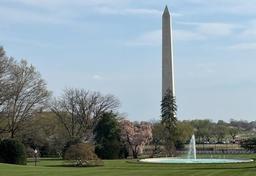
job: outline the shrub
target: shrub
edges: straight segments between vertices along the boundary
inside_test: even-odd
[[[64,157],[65,160],[69,161],[72,165],[77,166],[91,166],[102,165],[101,161],[94,152],[94,148],[93,146],[89,144],[79,143],[80,144],[71,145],[66,151]]]
[[[73,145],[81,143],[81,140],[79,139],[72,139],[68,141],[67,141],[62,151],[63,156],[64,156],[68,148],[69,148]]]
[[[16,164],[25,165],[26,163],[26,151],[24,145],[18,141],[11,139],[4,139],[0,144],[0,162],[12,164]]]
[[[250,138],[248,139],[247,139],[243,141],[242,140],[241,147],[242,147],[246,149],[247,150],[253,151],[256,152],[256,138]]]
[[[127,146],[125,144],[121,145],[121,146],[119,154],[119,158],[121,159],[125,159],[123,158],[127,159],[129,155],[129,151],[128,146]]]

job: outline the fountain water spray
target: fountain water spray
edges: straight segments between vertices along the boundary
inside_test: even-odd
[[[193,134],[190,140],[189,146],[189,150],[187,158],[189,159],[193,159],[196,160],[196,148],[195,135]]]

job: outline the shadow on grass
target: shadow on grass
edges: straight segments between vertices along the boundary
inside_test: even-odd
[[[61,165],[45,165],[45,167],[57,167],[55,168],[59,167],[72,168],[90,168],[99,167],[103,167],[104,165],[90,166],[81,166],[67,165],[63,164]]]

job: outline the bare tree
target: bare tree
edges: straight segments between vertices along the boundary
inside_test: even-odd
[[[48,99],[50,94],[46,88],[46,84],[39,73],[31,64],[30,67],[24,59],[20,62],[11,64],[10,68],[10,76],[8,81],[9,85],[8,87],[11,95],[2,105],[2,114],[7,121],[8,131],[13,139],[16,133],[23,127],[24,122],[31,118],[34,112],[40,109],[44,106]]]
[[[11,96],[10,85],[10,67],[13,63],[13,59],[6,56],[3,47],[0,47],[0,134],[6,132],[8,127],[6,119],[3,114],[4,114],[5,107],[4,104]]]
[[[10,67],[12,63],[13,65],[13,60],[12,58],[8,58],[5,54],[3,47],[0,47],[0,113],[1,111],[1,105],[9,98],[10,94]]]
[[[113,95],[108,95],[104,96],[97,92],[92,92],[82,89],[65,89],[62,96],[54,100],[51,106],[51,110],[57,115],[59,120],[64,127],[70,139],[79,139],[83,138],[87,140],[91,138],[93,128],[94,128],[102,114],[108,111],[112,111],[119,107],[119,102]]]

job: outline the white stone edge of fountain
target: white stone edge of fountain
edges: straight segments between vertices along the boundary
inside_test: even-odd
[[[182,161],[183,160],[187,160],[187,159],[175,157],[161,157],[159,158],[152,158],[140,159],[139,161],[143,163],[143,162],[146,163],[150,163],[167,164],[224,164],[226,163],[216,162],[211,162],[213,163],[208,162],[204,163],[197,162],[181,163],[183,162],[178,163],[180,162],[172,162],[174,163],[170,162],[170,163],[165,162],[161,162],[161,160],[170,160],[174,159],[173,160],[177,159]],[[255,161],[252,159],[233,159],[229,158],[231,159],[223,159],[223,160],[229,160],[233,162],[229,162],[232,163],[247,163]],[[205,160],[203,159],[196,159],[199,160]],[[221,158],[217,160],[222,160]],[[212,159],[207,159],[210,160]],[[227,163],[228,165],[228,162],[226,162]]]

